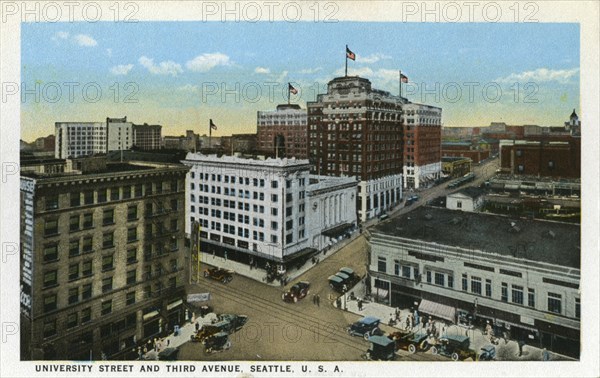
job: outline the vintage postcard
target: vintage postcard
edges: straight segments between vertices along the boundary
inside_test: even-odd
[[[1,2],[2,283],[2,376],[314,376],[483,376],[598,376],[598,101],[599,5],[593,2],[233,1],[131,1]]]

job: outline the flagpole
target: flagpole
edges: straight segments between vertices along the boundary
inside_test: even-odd
[[[212,126],[209,121],[209,150],[211,147],[211,142],[212,130]]]
[[[348,52],[347,54],[348,49],[348,45],[346,45],[345,56],[345,77],[347,77],[347,70]]]
[[[292,84],[288,83],[288,91],[287,95],[288,105],[290,105],[290,85]]]
[[[399,96],[402,97],[402,77],[401,70],[399,70]]]

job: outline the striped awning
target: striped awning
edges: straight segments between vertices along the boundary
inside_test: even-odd
[[[441,304],[427,300],[423,299],[420,304],[418,308],[419,312],[422,312],[442,319],[447,320],[453,323],[455,322],[455,315],[456,309],[453,307]]]

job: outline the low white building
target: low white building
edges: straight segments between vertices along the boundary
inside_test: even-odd
[[[334,177],[310,176],[309,160],[283,159],[269,159],[263,160],[226,156],[207,155],[188,153],[183,163],[191,167],[186,180],[186,232],[188,236],[199,234],[201,250],[243,262],[250,262],[260,260],[286,264],[315,253],[333,244],[336,240],[356,227],[356,197],[357,180],[352,177]]]
[[[483,192],[481,189],[473,187],[468,187],[447,195],[446,198],[446,208],[452,210],[458,210],[463,211],[474,212],[480,210],[484,203],[484,199]]]

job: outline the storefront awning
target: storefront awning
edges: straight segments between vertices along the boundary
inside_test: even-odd
[[[316,253],[318,251],[314,248],[307,247],[300,250],[289,255],[284,256],[283,258],[283,262],[289,262],[297,258],[310,254]]]
[[[327,229],[323,231],[322,230],[322,235],[333,238],[337,237],[341,235],[349,229],[352,228],[353,224],[351,223],[343,223],[343,224]]]
[[[378,297],[382,299],[387,299],[388,297],[388,290],[379,288],[374,288],[372,292],[372,294],[374,294]]]
[[[453,323],[455,322],[455,308],[450,306],[445,305],[423,299],[420,304],[418,308],[419,312],[422,312],[443,319],[447,320]]]

